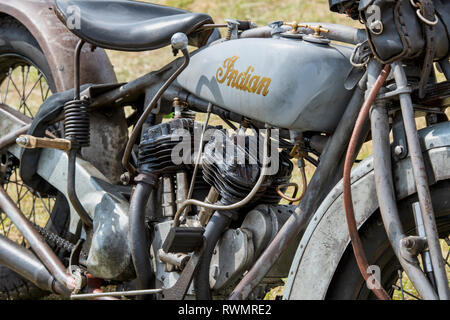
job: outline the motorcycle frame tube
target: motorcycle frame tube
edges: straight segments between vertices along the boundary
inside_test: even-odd
[[[157,87],[162,86],[171,75],[185,63],[186,59],[180,57],[157,71],[153,71],[142,76],[134,80],[124,84],[118,88],[107,92],[96,97],[90,102],[90,108],[97,108],[105,106],[118,105],[123,105],[130,101],[134,100],[147,89],[151,87]]]
[[[329,30],[329,32],[322,35],[327,39],[355,45],[364,41],[368,38],[367,37],[364,29],[359,29],[348,26],[327,23],[308,22],[304,23],[300,23],[311,26],[315,26],[319,25],[324,28]],[[244,31],[240,34],[240,38],[271,38],[272,34],[271,33],[273,29],[268,26],[251,29]],[[312,34],[315,32],[311,29],[301,27],[297,29],[298,33],[303,34]],[[291,30],[291,28],[286,26],[282,27],[287,31]]]
[[[17,273],[24,278],[30,281],[38,287],[44,290],[54,292],[67,297],[71,294],[67,289],[58,282],[55,279],[48,271],[39,259],[29,250],[3,236],[0,236],[0,263]]]
[[[16,139],[21,135],[22,135],[26,134],[29,129],[31,126],[32,125],[27,125],[23,127],[4,136],[5,137],[0,138],[0,149],[6,148],[10,146],[11,145],[16,143]]]
[[[450,300],[450,292],[440,245],[433,207],[431,200],[431,196],[428,184],[428,179],[425,168],[424,161],[418,136],[411,96],[409,93],[403,93],[399,95],[400,100],[400,104],[409,153],[413,169],[413,173],[420,205],[421,212],[424,222],[425,230],[436,282],[439,299]],[[405,88],[408,86],[406,74],[400,61],[392,64],[393,68],[393,73],[397,86],[397,90]]]
[[[381,101],[372,106],[371,113],[371,125],[373,144],[374,173],[376,192],[383,222],[391,245],[400,263],[417,290],[424,299],[431,300],[436,300],[438,297],[433,288],[420,268],[417,258],[409,255],[405,250],[401,250],[401,241],[405,236],[399,216],[395,194],[392,174],[391,151],[389,137],[390,132],[388,115],[385,102]],[[404,256],[408,254],[407,259]]]
[[[273,240],[244,277],[234,289],[229,298],[231,300],[245,300],[261,281],[291,242],[299,233],[304,231],[310,219],[320,203],[321,198],[325,197],[328,192],[334,186],[329,183],[330,181],[337,182],[342,175],[343,159],[342,159],[351,136],[356,119],[364,99],[364,93],[366,89],[367,76],[365,75],[360,81],[337,127],[335,132],[329,140],[321,157],[320,165],[317,168],[309,184],[307,193],[296,209],[295,214],[291,215]]]
[[[62,263],[46,242],[42,238],[36,230],[4,190],[3,188],[0,188],[0,206],[2,209],[29,243],[31,247],[42,262],[49,271],[56,279],[60,283],[70,290],[75,288],[75,279],[67,273],[66,269]]]

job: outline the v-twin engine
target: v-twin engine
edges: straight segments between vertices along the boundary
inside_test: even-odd
[[[190,253],[165,253],[161,248],[172,226],[174,214],[187,198],[199,147],[201,128],[193,119],[179,118],[153,126],[144,131],[138,153],[138,172],[159,174],[159,186],[152,196],[154,203],[148,210],[147,217],[154,230],[152,248],[153,263],[157,279],[166,287],[173,286]],[[277,192],[277,187],[289,182],[294,167],[286,150],[279,151],[277,144],[271,150],[271,165],[277,164],[277,170],[267,177],[254,197],[244,206],[235,210],[233,221],[217,243],[212,257],[209,278],[210,285],[215,295],[224,295],[259,256],[293,212],[293,206],[279,205],[281,199]],[[263,139],[253,132],[246,135],[242,129],[238,134],[229,135],[226,130],[220,127],[209,126],[205,135],[207,140],[194,182],[193,198],[198,200],[225,206],[238,202],[247,196],[254,186],[262,170]],[[214,211],[199,207],[191,207],[182,223],[182,227],[205,227]],[[266,285],[287,276],[290,261],[284,261],[293,256],[292,250],[287,250],[283,256],[267,277]],[[295,250],[296,244],[291,247]]]

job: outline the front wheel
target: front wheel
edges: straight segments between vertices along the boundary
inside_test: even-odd
[[[419,295],[401,267],[390,245],[379,210],[360,229],[361,240],[370,265],[374,265],[380,268],[381,283],[384,289],[395,299],[422,299]],[[351,246],[349,246],[342,257],[328,290],[326,298],[351,300],[358,299],[377,299],[368,288],[358,269]],[[450,255],[449,251],[450,243],[450,180],[444,180],[430,187],[431,196],[444,259],[446,266],[447,278],[450,279]],[[412,204],[419,201],[416,194],[402,200],[398,204],[399,215],[406,234],[411,236],[416,234]]]

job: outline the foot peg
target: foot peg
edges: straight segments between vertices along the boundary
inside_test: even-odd
[[[173,227],[169,232],[166,238],[162,247],[165,253],[189,253],[195,251],[202,245],[203,241],[203,236],[205,229],[201,227]]]
[[[40,138],[29,135],[21,135],[16,139],[16,143],[22,147],[30,149],[41,148],[49,148],[67,151],[71,150],[72,145],[70,140],[64,139],[60,139]]]

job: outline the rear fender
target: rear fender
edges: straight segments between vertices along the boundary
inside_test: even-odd
[[[24,0],[18,1],[0,0],[0,12],[9,15],[26,27],[36,40],[45,55],[49,65],[57,91],[63,91],[73,88],[74,60],[74,50],[79,39],[67,29],[65,25],[57,18],[53,10],[53,0]],[[91,113],[91,147],[83,149],[83,157],[101,171],[111,182],[118,183],[123,170],[120,159],[120,153],[124,148],[127,138],[127,126],[123,109],[117,109],[107,114],[103,111]],[[81,84],[88,83],[116,83],[117,81],[113,68],[104,50],[98,47],[92,52],[90,46],[84,45],[81,57]]]
[[[284,293],[283,299],[324,299],[334,274],[345,251],[350,244],[344,209],[341,180],[328,195],[317,210],[300,242],[290,270]],[[428,173],[430,185],[450,178],[450,122],[444,122],[419,131],[419,136]],[[351,182],[352,186],[352,194],[358,229],[376,212],[379,206],[376,195],[372,157],[368,157],[352,170]],[[410,158],[408,157],[393,164],[393,168],[397,199],[402,199],[416,193],[413,173]]]

